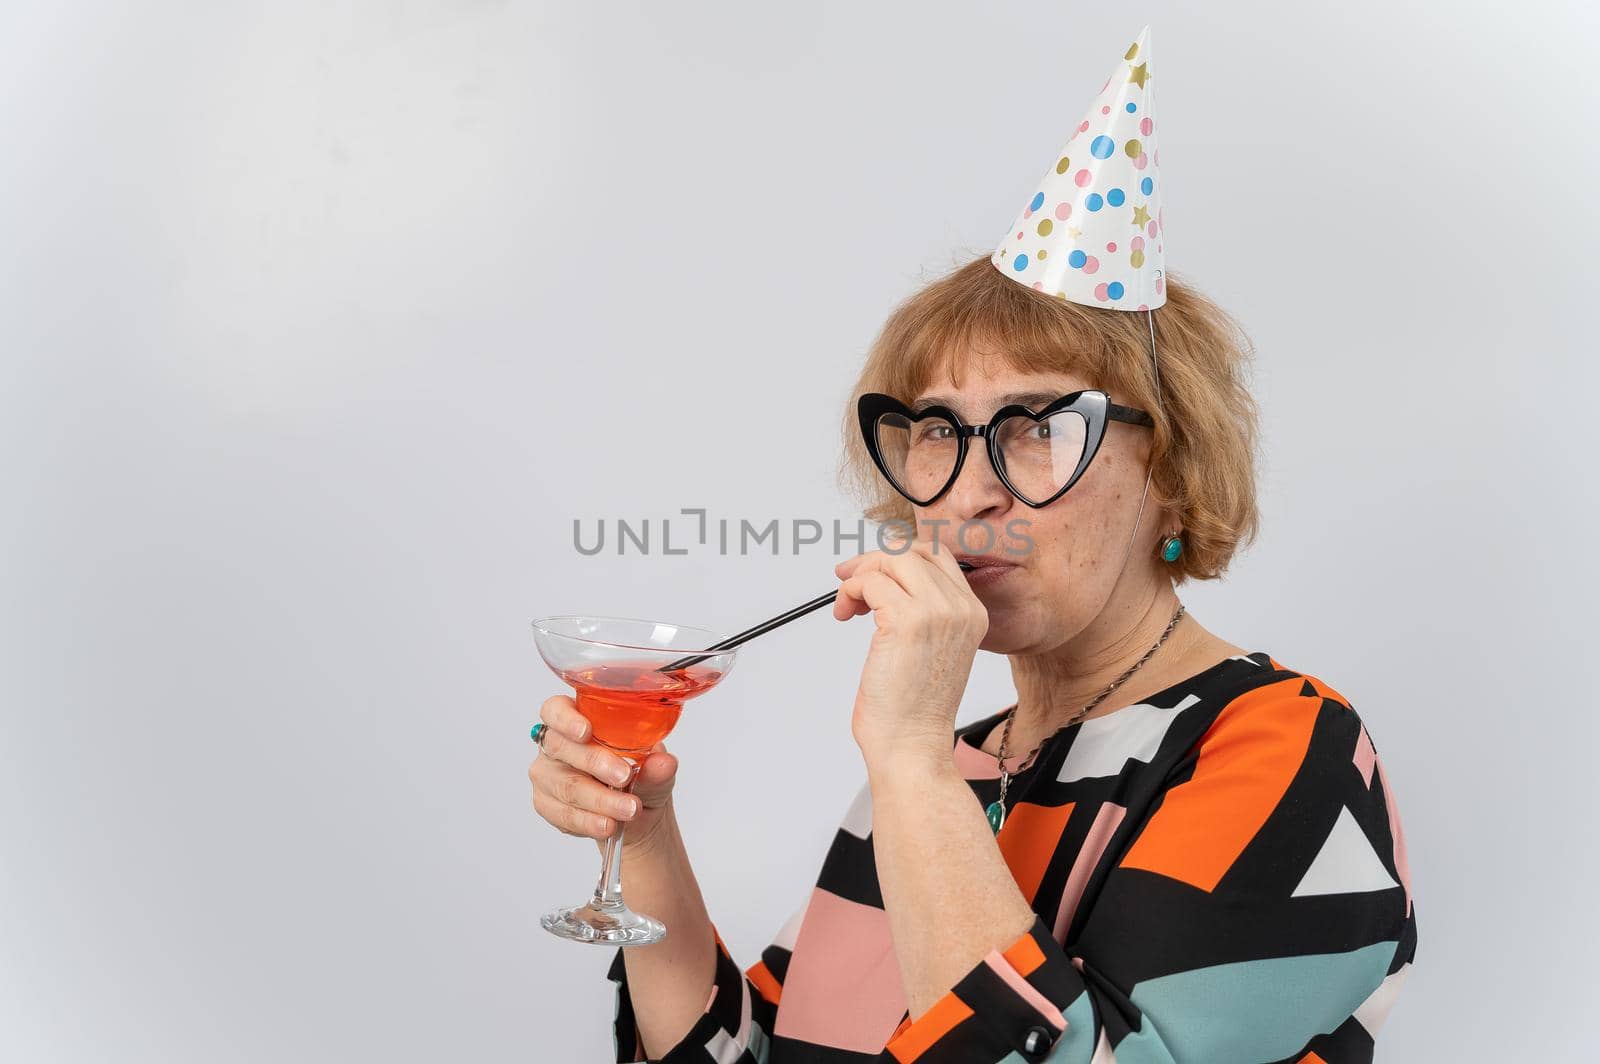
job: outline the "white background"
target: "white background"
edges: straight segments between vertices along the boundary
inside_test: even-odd
[[[562,690],[533,653],[530,618],[586,610],[737,629],[832,586],[829,545],[782,556],[580,556],[571,522],[662,520],[701,505],[715,518],[854,520],[833,482],[838,420],[865,347],[891,307],[926,279],[992,248],[1129,42],[1149,21],[1159,73],[1169,266],[1234,311],[1255,339],[1264,422],[1263,537],[1223,581],[1181,593],[1207,628],[1333,684],[1362,712],[1393,780],[1410,847],[1420,937],[1416,966],[1378,1044],[1379,1060],[1578,1060],[1593,1052],[1579,1019],[1594,992],[1594,765],[1595,367],[1592,342],[1597,17],[1591,4],[930,4],[33,3],[0,10],[0,1058],[23,1061],[603,1061],[611,1049],[608,954],[547,937],[536,916],[588,893],[596,848],[548,830],[529,809],[527,728],[542,698]],[[691,706],[678,733],[681,818],[717,925],[747,964],[805,893],[862,772],[847,720],[869,626],[819,614],[752,645],[725,686]],[[1005,661],[983,656],[963,719],[1007,704]]]

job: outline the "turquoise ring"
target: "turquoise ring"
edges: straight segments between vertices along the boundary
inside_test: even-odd
[[[534,724],[530,731],[530,738],[542,748],[542,738],[547,728],[546,724],[540,722]]]

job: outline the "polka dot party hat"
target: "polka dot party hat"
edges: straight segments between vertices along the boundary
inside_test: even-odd
[[[1037,290],[1088,306],[1138,312],[1165,304],[1164,233],[1153,90],[1155,82],[1150,55],[1150,29],[1146,25],[1112,73],[992,256],[992,263],[1006,275]]]

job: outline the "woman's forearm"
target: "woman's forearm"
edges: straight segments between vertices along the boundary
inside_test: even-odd
[[[703,1013],[715,978],[716,952],[714,932],[676,820],[668,806],[649,839],[631,847],[624,836],[622,870],[629,906],[663,921],[669,931],[663,941],[647,946],[628,947],[624,952],[626,978],[640,1040],[650,1057],[661,1055],[683,1038]]]
[[[958,774],[948,748],[941,754],[896,751],[867,764],[873,804],[872,838],[879,882],[911,1017],[918,1018],[993,949],[1004,949],[1030,928],[1036,916],[1017,886],[968,783]]]

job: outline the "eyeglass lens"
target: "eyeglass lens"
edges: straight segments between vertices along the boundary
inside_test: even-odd
[[[1018,414],[1005,419],[996,427],[992,444],[997,462],[1016,493],[1029,502],[1039,503],[1052,497],[1069,482],[1084,454],[1088,425],[1083,413],[1067,409],[1038,420]],[[928,501],[949,482],[960,452],[954,424],[941,417],[928,417],[918,421],[897,413],[884,413],[874,423],[879,450],[890,477],[904,494],[918,501]]]

